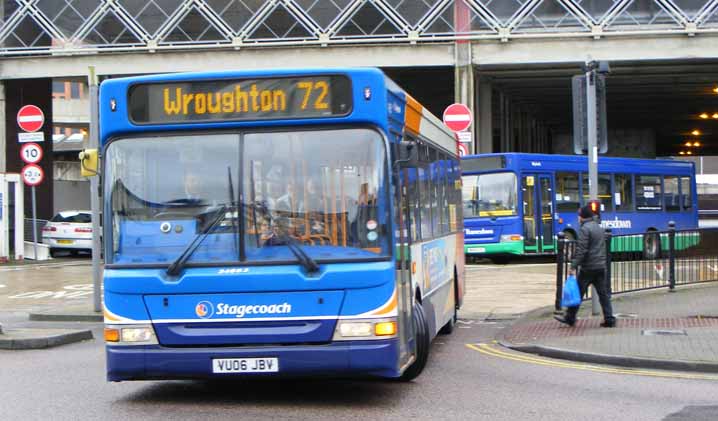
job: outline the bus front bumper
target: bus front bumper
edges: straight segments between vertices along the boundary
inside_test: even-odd
[[[244,347],[209,347],[170,348],[159,345],[133,346],[106,346],[107,381],[174,379],[252,377],[307,376],[357,376],[398,377],[400,373],[397,365],[399,353],[398,339],[336,342],[323,345],[303,345]],[[232,359],[235,358],[278,358],[278,372],[266,373],[213,373],[213,359]]]
[[[507,242],[478,244],[465,244],[465,254],[480,255],[520,255],[524,253],[524,241],[511,241]]]

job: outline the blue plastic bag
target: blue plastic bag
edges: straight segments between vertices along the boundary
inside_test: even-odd
[[[564,284],[563,288],[563,292],[561,305],[564,307],[574,307],[580,305],[581,301],[580,290],[575,275],[569,275]]]

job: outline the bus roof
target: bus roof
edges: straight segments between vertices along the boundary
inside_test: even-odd
[[[462,173],[467,174],[498,171],[503,168],[510,169],[515,171],[528,170],[536,172],[545,171],[587,171],[588,162],[586,156],[549,154],[515,153],[493,153],[469,155],[462,157]],[[648,159],[599,156],[598,160],[599,172],[618,172],[662,175],[667,171],[672,171],[674,175],[693,175],[695,171],[695,166],[693,162],[668,159]],[[480,165],[472,165],[468,161],[480,161],[485,161]]]

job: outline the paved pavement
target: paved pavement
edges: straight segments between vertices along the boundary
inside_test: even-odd
[[[669,292],[665,289],[615,296],[613,300],[614,312],[619,316],[616,329],[600,328],[601,316],[590,316],[590,302],[584,302],[575,327],[566,326],[555,321],[550,308],[545,308],[526,315],[500,334],[501,343],[514,349],[553,357],[626,366],[718,372],[718,284],[702,284],[701,285],[680,287],[674,292]]]

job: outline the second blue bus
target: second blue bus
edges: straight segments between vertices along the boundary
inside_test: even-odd
[[[555,254],[557,233],[562,232],[570,239],[575,237],[579,227],[577,210],[589,200],[588,163],[585,156],[512,153],[498,153],[466,156],[462,158],[463,208],[465,223],[465,254],[505,261],[508,256],[546,254]],[[667,230],[670,221],[674,221],[678,230],[698,227],[698,215],[694,164],[686,161],[600,157],[598,163],[598,198],[601,204],[601,225],[616,234],[639,234],[643,236],[642,249],[650,255],[655,254],[660,247],[657,231]]]

